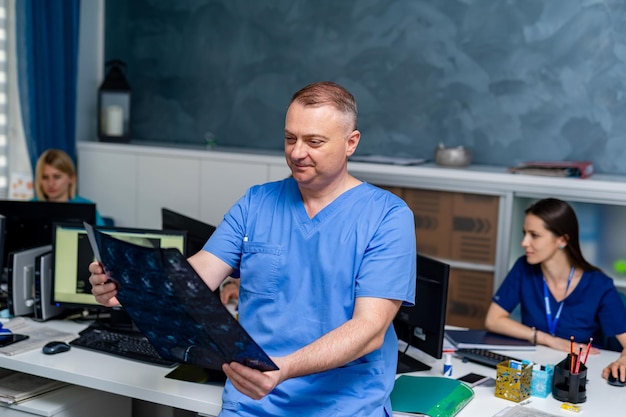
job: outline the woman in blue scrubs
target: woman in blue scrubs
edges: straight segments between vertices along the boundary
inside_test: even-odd
[[[621,357],[603,370],[603,377],[607,378],[610,372],[617,377],[617,370],[626,378],[626,308],[611,278],[584,259],[579,243],[578,220],[572,207],[564,201],[548,198],[536,202],[525,211],[524,236],[521,244],[526,254],[518,259],[494,296],[486,317],[485,325],[488,330],[570,352],[573,338],[576,346],[588,344],[591,338],[598,342],[598,335],[615,336],[623,348]],[[519,304],[521,308],[521,323],[511,318],[510,314]],[[598,353],[595,348],[590,353]]]

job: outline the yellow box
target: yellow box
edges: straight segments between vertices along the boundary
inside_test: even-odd
[[[514,361],[503,361],[497,365],[496,376],[495,396],[515,402],[521,402],[530,396],[532,376],[532,368],[530,364]]]

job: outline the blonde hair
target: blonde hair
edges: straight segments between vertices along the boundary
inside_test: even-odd
[[[75,166],[68,154],[61,150],[57,149],[49,149],[42,153],[37,162],[35,173],[35,192],[37,199],[43,201],[47,200],[47,197],[44,193],[41,185],[44,167],[48,165],[70,176],[74,180],[69,189],[69,199],[74,199],[76,195],[77,179]]]

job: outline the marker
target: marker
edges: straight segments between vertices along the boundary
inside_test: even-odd
[[[452,375],[452,367],[451,354],[447,353],[445,356],[444,366],[443,371],[443,375],[447,377],[451,377]]]

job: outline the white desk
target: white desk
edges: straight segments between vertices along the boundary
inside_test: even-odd
[[[168,378],[164,376],[175,369],[151,365],[73,347],[70,351],[54,355],[45,355],[39,349],[13,356],[0,355],[0,367],[32,374],[73,384],[178,408],[216,416],[221,408],[222,385],[192,383]],[[86,325],[62,321],[51,321],[40,324],[69,332],[80,332]]]
[[[626,387],[615,387],[608,384],[601,376],[601,370],[620,355],[616,352],[603,351],[597,355],[589,355],[587,362],[587,401],[579,405],[582,411],[578,414],[566,411],[560,408],[563,403],[555,399],[550,395],[546,398],[530,396],[528,406],[560,416],[572,416],[580,415],[589,417],[617,415],[623,415],[626,408]],[[514,402],[494,396],[495,387],[486,387],[478,386],[474,388],[475,396],[457,416],[462,417],[490,417],[506,407],[518,404]],[[542,346],[538,346],[536,351],[498,351],[503,354],[521,359],[527,359],[540,364],[555,364],[566,358],[566,353],[558,351]],[[475,372],[495,379],[496,375],[495,369],[472,363],[464,363],[457,358],[453,358],[453,378],[457,378],[471,372]],[[410,375],[441,375],[443,368],[443,360],[434,361],[431,357],[426,357],[411,349],[412,355],[433,367],[430,371],[413,373]]]
[[[39,349],[13,356],[0,355],[0,367],[37,375],[77,385],[182,409],[194,411],[204,415],[215,416],[220,412],[222,387],[218,385],[194,383],[164,378],[172,369],[145,364],[73,347],[69,352],[53,355],[44,355]],[[588,368],[587,401],[581,405],[585,416],[623,415],[626,406],[626,388],[609,386],[600,374],[603,368],[619,355],[614,352],[603,352],[598,355],[590,355],[587,362]],[[475,397],[457,416],[462,417],[489,417],[506,407],[517,403],[495,397],[493,387],[475,387]],[[559,362],[565,357],[565,353],[538,346],[537,352],[508,352],[509,356],[532,360],[542,364]],[[453,377],[459,377],[471,371],[495,377],[495,369],[461,361],[455,358],[453,362]],[[562,403],[549,396],[546,400],[532,396],[530,406],[558,415],[575,415],[564,411],[560,407]],[[415,373],[415,375],[442,375],[443,361],[425,357],[410,349],[412,355],[433,366],[430,371]],[[52,321],[40,324],[69,332],[79,332],[85,325],[62,321]]]

